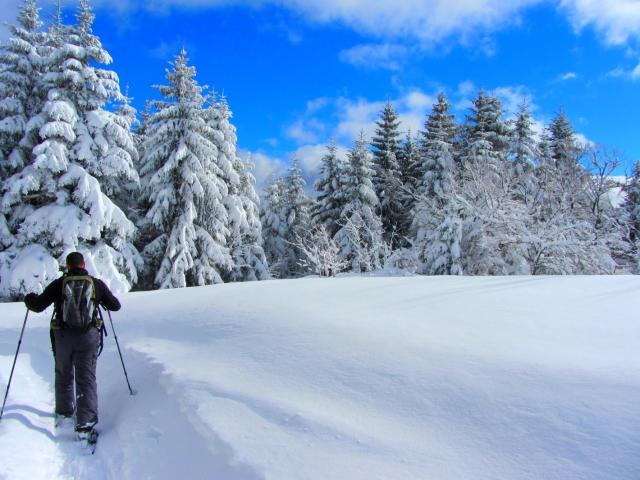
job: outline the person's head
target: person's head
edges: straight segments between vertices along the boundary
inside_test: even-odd
[[[66,259],[66,263],[67,269],[80,268],[85,269],[85,261],[83,255],[79,252],[72,252],[67,255]]]

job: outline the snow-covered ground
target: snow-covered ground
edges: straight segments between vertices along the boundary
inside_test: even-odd
[[[230,480],[429,479],[634,480],[640,476],[640,278],[628,276],[594,277],[504,277],[482,278],[424,277],[377,277],[313,278],[127,294],[114,321],[136,396],[129,396],[113,337],[109,336],[98,366],[101,440],[95,456],[82,455],[69,430],[53,428],[53,371],[48,334],[48,312],[30,317],[0,431],[0,477],[10,479],[213,479]],[[25,311],[21,304],[0,305],[0,388],[3,396]]]

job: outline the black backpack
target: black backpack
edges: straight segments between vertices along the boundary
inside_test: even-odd
[[[68,328],[78,330],[86,330],[90,327],[96,325],[97,306],[95,300],[95,288],[93,279],[87,275],[71,275],[63,277],[62,283],[61,322],[63,328]]]

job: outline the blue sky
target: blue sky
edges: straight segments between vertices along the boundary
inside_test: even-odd
[[[582,139],[616,147],[623,153],[628,169],[640,156],[640,0],[421,0],[307,0],[140,0],[95,1],[96,18],[94,30],[114,59],[113,67],[141,110],[145,101],[158,95],[151,85],[163,83],[168,61],[184,46],[198,71],[198,81],[226,94],[232,110],[241,148],[252,153],[260,186],[270,173],[284,167],[293,155],[298,157],[308,177],[312,178],[328,140],[333,136],[346,150],[362,128],[367,134],[388,99],[401,115],[404,129],[419,130],[437,94],[444,90],[461,120],[480,86],[502,97],[507,117],[526,96],[540,128],[563,107]],[[21,0],[1,0],[0,19],[12,22]],[[67,21],[72,21],[75,1],[65,0]],[[51,5],[43,2],[43,16],[48,18]]]

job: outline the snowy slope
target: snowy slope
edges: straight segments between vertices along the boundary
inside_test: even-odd
[[[367,479],[590,479],[640,479],[640,277],[501,277],[485,278],[417,277],[355,277],[274,281],[123,295],[123,310],[113,317],[136,396],[129,396],[112,335],[108,337],[98,370],[101,410],[101,442],[94,457],[81,455],[68,430],[52,428],[52,360],[48,345],[48,312],[30,317],[0,432],[0,478],[174,479],[186,476],[191,479]],[[0,305],[0,384],[3,396],[25,311],[20,304]]]

